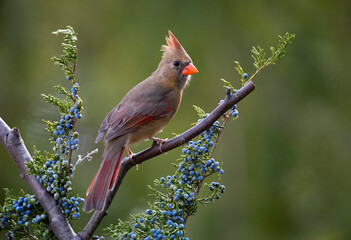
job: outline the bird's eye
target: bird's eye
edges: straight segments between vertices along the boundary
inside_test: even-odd
[[[179,61],[175,61],[174,60],[173,65],[177,67],[178,65],[179,67],[180,62]]]

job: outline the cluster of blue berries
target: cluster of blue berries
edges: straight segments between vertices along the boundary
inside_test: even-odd
[[[78,137],[79,136],[78,132],[73,132],[72,134],[68,134],[68,130],[73,128],[70,124],[70,128],[66,128],[65,124],[61,122],[66,120],[63,119],[68,118],[69,120],[70,115],[65,115],[67,116],[62,116],[60,122],[57,122],[54,123],[56,127],[56,130],[52,131],[54,136],[52,140],[54,144],[54,150],[60,150],[60,152],[64,154],[68,154],[70,150],[76,150],[78,147],[79,142]]]
[[[1,218],[0,225],[1,229],[8,227],[12,227],[12,230],[6,233],[7,239],[11,240],[18,237],[21,233],[20,229],[24,227],[28,227],[31,225],[36,225],[45,222],[46,216],[43,212],[43,210],[35,196],[27,194],[23,197],[20,197],[16,199],[7,197],[4,205],[1,209],[0,214],[0,220]]]
[[[237,118],[238,117],[238,113],[237,106],[235,105],[232,107],[231,114],[234,118]]]
[[[74,83],[72,88],[71,89],[71,94],[72,98],[76,101],[81,101],[81,100],[78,94],[77,94],[79,90],[79,85],[78,83]],[[80,115],[78,110],[76,113],[75,111],[75,117],[79,119],[80,118],[82,117]]]
[[[78,148],[79,141],[78,138],[78,132],[73,132],[74,127],[77,119],[80,119],[82,116],[81,112],[83,108],[82,105],[82,101],[78,95],[79,85],[78,83],[74,83],[70,93],[72,97],[73,102],[73,106],[72,108],[69,102],[65,102],[66,113],[62,113],[61,119],[51,124],[50,125],[49,131],[52,132],[52,137],[51,142],[54,146],[54,151],[58,150],[59,151],[64,154],[68,154],[69,152]],[[66,79],[72,80],[71,76]],[[48,120],[46,123],[50,123]]]
[[[74,197],[68,198],[62,197],[64,198],[59,199],[58,201],[63,210],[67,217],[71,215],[73,219],[75,219],[79,218],[80,214],[79,212],[80,210],[78,206],[80,202],[81,203],[84,202],[84,199],[79,197],[75,198]]]
[[[77,199],[72,196],[72,190],[70,178],[69,176],[75,171],[72,164],[68,167],[68,161],[63,158],[58,154],[54,154],[53,158],[49,158],[46,162],[42,161],[42,167],[39,169],[37,169],[36,178],[45,189],[54,196],[54,198],[62,208],[63,212],[69,217],[71,216],[74,220],[80,216],[79,212],[80,210],[78,206],[80,202],[84,202],[84,199],[77,197]]]
[[[167,206],[168,210],[161,210],[158,208],[151,209],[147,209],[144,213],[133,216],[135,223],[132,229],[126,221],[124,224],[120,224],[114,229],[119,232],[119,234],[115,234],[116,238],[115,239],[129,240],[138,239],[148,240],[157,239],[176,239],[189,240],[183,237],[184,234],[183,229],[186,227],[184,226],[183,211],[180,209],[174,209],[175,205],[170,204]],[[127,229],[122,230],[123,226]]]
[[[225,190],[225,186],[223,185],[221,185],[217,182],[213,182],[209,185],[209,189],[212,193],[213,192],[215,193],[213,194],[215,199],[219,199],[220,198],[220,194],[223,194]]]
[[[235,118],[238,118],[239,115],[238,114],[237,105],[234,105],[231,110],[230,114]],[[234,89],[234,93],[238,92],[237,91],[237,89]],[[221,100],[220,103],[221,104],[225,101],[223,100]]]
[[[0,214],[1,220],[0,226],[3,228],[9,223],[14,220],[16,225],[24,225],[28,227],[30,223],[35,224],[33,223],[38,223],[43,219],[45,219],[45,214],[41,215],[35,215],[35,209],[39,207],[38,202],[34,195],[30,196],[28,195],[25,197],[19,197],[19,199],[15,200],[8,206],[3,206]],[[34,219],[33,217],[34,214]]]
[[[196,183],[203,180],[205,176],[213,173],[214,172],[218,172],[223,175],[224,171],[220,167],[218,162],[216,162],[210,155],[210,148],[214,145],[213,140],[217,135],[219,131],[220,125],[217,120],[209,129],[199,135],[201,138],[197,141],[189,141],[187,145],[182,150],[183,155],[182,156],[183,158],[181,163],[179,163],[177,171],[180,175],[180,186],[186,183],[189,184]],[[204,119],[201,119],[197,122],[200,122]]]

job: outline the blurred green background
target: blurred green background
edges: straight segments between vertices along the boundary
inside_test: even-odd
[[[159,50],[169,29],[173,31],[190,55],[199,71],[185,91],[182,104],[177,114],[159,137],[168,138],[187,129],[197,118],[192,105],[198,105],[210,112],[225,95],[220,78],[231,81],[236,87],[240,87],[239,77],[234,70],[234,60],[239,60],[249,76],[254,70],[250,53],[253,45],[266,48],[277,43],[277,35],[287,32],[296,33],[296,38],[287,51],[287,56],[275,66],[270,67],[255,79],[257,89],[238,105],[240,119],[229,123],[215,154],[216,161],[223,161],[225,173],[222,179],[227,191],[220,200],[205,208],[201,207],[197,215],[189,219],[186,232],[191,239],[234,239],[257,240],[291,239],[328,240],[351,239],[351,93],[350,69],[351,49],[351,1],[299,0],[294,1],[260,0],[215,1],[211,0],[177,1],[158,0],[152,1],[66,1],[42,1],[0,0],[0,115],[10,126],[19,128],[29,151],[35,143],[40,149],[48,149],[47,136],[41,119],[55,120],[59,117],[57,110],[43,102],[40,93],[53,93],[52,86],[59,83],[69,86],[62,73],[50,60],[52,56],[61,54],[61,38],[50,34],[54,30],[71,24],[79,34],[79,62],[77,76],[81,86],[80,96],[85,100],[84,118],[79,122],[80,144],[79,155],[98,147],[100,152],[93,161],[80,166],[73,181],[77,192],[83,196],[99,165],[103,143],[95,145],[94,140],[101,121],[105,116],[122,98],[126,92],[156,69],[162,54]],[[145,163],[129,172],[102,224],[116,223],[118,218],[127,220],[130,213],[144,211],[152,199],[146,186],[156,178],[170,174],[174,171],[170,164],[179,156],[180,150],[176,149]],[[20,178],[16,167],[5,150],[0,146],[0,187],[29,190]],[[84,214],[74,228],[78,232],[91,216]],[[149,141],[132,147],[135,152],[149,146]]]

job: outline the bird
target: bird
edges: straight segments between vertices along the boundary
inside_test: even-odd
[[[130,159],[133,155],[128,145],[149,139],[153,139],[161,146],[163,140],[153,137],[166,126],[177,111],[181,101],[184,88],[188,85],[192,75],[198,72],[190,57],[170,29],[166,38],[167,45],[162,45],[161,50],[163,53],[162,58],[156,70],[147,78],[132,88],[124,97],[118,105],[111,110],[103,121],[96,137],[96,144],[104,137],[104,141],[105,145],[101,163],[98,171],[88,189],[83,209],[85,212],[98,211],[103,211],[105,207],[108,192],[113,190],[117,179],[120,165],[127,147]]]

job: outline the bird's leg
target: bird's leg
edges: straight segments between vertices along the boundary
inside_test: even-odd
[[[159,150],[162,154],[163,153],[162,148],[162,144],[167,141],[168,141],[168,138],[164,139],[159,138],[155,137],[151,137],[150,140],[151,138],[154,142],[154,144],[157,144],[159,148]]]
[[[136,164],[133,160],[133,156],[135,155],[131,150],[128,144],[127,146],[128,150],[129,158],[130,159],[133,164],[134,162],[135,167],[136,165],[136,170],[138,170],[138,164]]]

